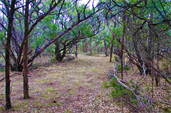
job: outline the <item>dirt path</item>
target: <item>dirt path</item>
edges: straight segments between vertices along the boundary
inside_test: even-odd
[[[118,104],[119,103],[114,103],[112,98],[109,95],[110,91],[105,89],[101,88],[103,81],[107,80],[107,74],[109,70],[113,64],[109,62],[109,58],[105,57],[101,55],[97,57],[93,56],[87,56],[79,55],[79,58],[73,61],[60,63],[59,62],[55,63],[48,67],[40,67],[34,70],[32,70],[33,76],[29,77],[30,95],[31,99],[27,100],[23,100],[22,79],[22,74],[17,72],[18,76],[12,77],[12,91],[11,95],[12,99],[13,110],[7,111],[10,112],[18,113],[25,112],[23,113],[29,112],[33,113],[37,112],[44,113],[98,113],[113,113],[122,112]],[[4,82],[0,82],[0,102],[5,103],[4,96]],[[0,112],[5,112],[3,107],[4,106],[0,105]],[[123,111],[127,111],[127,108],[122,108]]]

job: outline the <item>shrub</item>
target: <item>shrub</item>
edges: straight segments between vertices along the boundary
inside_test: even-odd
[[[117,79],[115,78],[113,78],[109,83],[106,81],[103,82],[103,86],[101,87],[108,88],[112,87],[113,88],[111,92],[112,97],[121,97],[125,95],[130,95],[131,93],[132,92],[126,89],[121,85],[118,83],[117,84]]]
[[[51,62],[56,62],[56,56],[54,56],[53,58],[52,56]]]
[[[123,70],[127,71],[130,70],[130,67],[126,65],[125,65]],[[121,65],[117,65],[118,72],[119,71],[121,71]]]

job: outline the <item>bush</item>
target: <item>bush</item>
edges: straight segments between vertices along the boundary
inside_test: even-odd
[[[51,62],[56,62],[56,56],[54,56],[53,58],[52,56]]]
[[[115,61],[119,62],[120,61],[119,57],[115,55],[114,58]]]
[[[121,85],[118,83],[117,84],[117,79],[115,78],[113,78],[109,83],[106,81],[103,82],[103,86],[101,87],[108,88],[112,87],[113,88],[111,92],[112,97],[121,97],[127,95],[131,95],[131,91],[130,91],[126,89]]]
[[[126,71],[130,70],[130,67],[128,66],[124,66],[124,70]]]
[[[89,54],[93,55],[97,55],[98,53],[98,51],[97,50],[93,50],[92,53]]]
[[[126,65],[125,65],[123,70],[127,71],[130,70],[130,67]],[[118,72],[119,71],[121,71],[121,65],[117,65]]]

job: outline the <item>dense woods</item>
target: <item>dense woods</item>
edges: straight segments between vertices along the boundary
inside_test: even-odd
[[[79,58],[79,55],[83,55],[92,57],[104,54],[104,58],[108,60],[108,63],[112,64],[110,68],[107,69],[108,80],[104,81],[100,87],[108,90],[113,98],[117,98],[135,109],[135,112],[171,112],[170,98],[171,94],[171,28],[171,0],[89,0],[85,1],[77,0],[0,0],[0,71],[5,72],[0,79],[0,83],[5,82],[5,92],[0,93],[5,94],[4,98],[0,96],[0,106],[2,100],[2,106],[7,110],[12,109],[11,94],[11,72],[21,72],[23,76],[23,98],[27,99],[31,98],[30,93],[29,80],[28,76],[31,74],[30,70],[34,70],[38,61],[47,59],[52,63],[59,62],[72,61]],[[161,105],[155,101],[155,96],[159,93],[164,93],[164,104]],[[7,99],[4,105],[3,99]],[[134,76],[132,80],[131,76]],[[166,103],[165,100],[169,100]],[[126,112],[123,109],[122,112]],[[103,63],[100,59],[99,61]]]

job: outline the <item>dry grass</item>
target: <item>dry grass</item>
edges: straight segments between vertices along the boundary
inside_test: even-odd
[[[33,74],[33,76],[29,78],[30,99],[26,100],[23,99],[23,87],[22,73],[18,72],[12,72],[13,77],[11,77],[11,97],[13,109],[6,111],[3,105],[5,102],[5,96],[4,92],[5,87],[4,82],[0,82],[0,113],[46,113],[107,113],[118,113],[122,112],[127,113],[131,112],[130,106],[123,104],[118,100],[114,100],[110,95],[110,89],[102,89],[101,87],[104,81],[108,80],[107,75],[113,64],[109,62],[109,58],[102,54],[98,54],[97,56],[91,56],[79,55],[77,59],[69,62],[65,61],[66,62],[56,62],[51,64],[47,66],[41,66],[34,70],[30,70]],[[163,109],[168,108],[170,109],[171,97],[171,88],[167,83],[166,87],[162,79],[160,87],[154,87],[154,99],[155,105],[154,109],[160,112],[164,112]],[[144,92],[148,90],[147,96],[151,96],[151,77],[142,78],[144,76],[140,76],[135,67],[133,67],[126,73],[124,73],[124,80],[128,82],[131,80],[138,84],[140,84]],[[0,79],[4,77],[4,72],[0,72]],[[48,61],[41,61],[45,63]]]
[[[109,63],[109,58],[103,55],[93,56],[89,56],[79,55],[79,58],[73,61],[69,62],[57,62],[48,67],[43,67],[43,66],[31,71],[33,74],[33,76],[29,78],[30,100],[24,100],[23,98],[22,77],[22,73],[15,72],[19,75],[11,78],[11,84],[12,89],[11,93],[11,97],[13,109],[6,112],[1,104],[0,107],[0,112],[24,113],[28,112],[35,113],[39,112],[44,113],[81,113],[79,112],[88,113],[113,113],[120,112],[123,110],[129,112],[128,108],[126,106],[121,109],[119,105],[113,101],[112,97],[109,96],[111,90],[107,89],[101,89],[101,86],[104,80],[107,80],[107,74],[109,70],[113,65],[113,63]],[[4,82],[0,82],[0,101],[5,104],[4,93]]]

